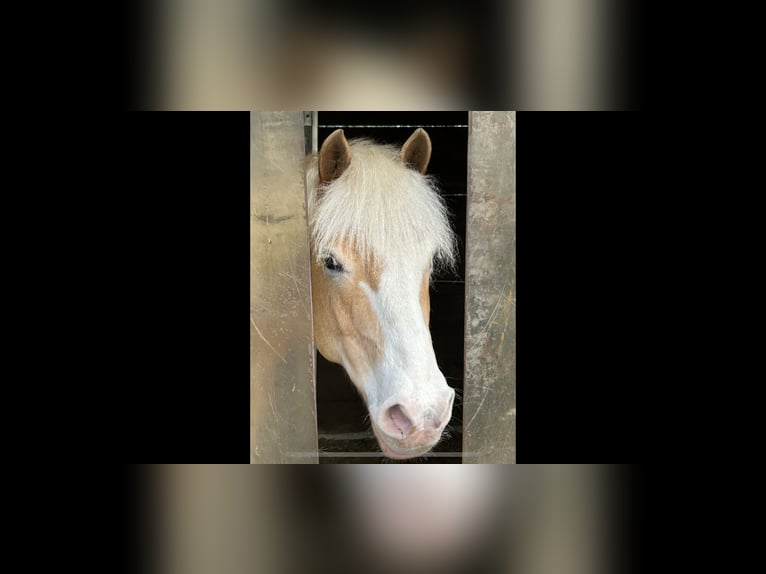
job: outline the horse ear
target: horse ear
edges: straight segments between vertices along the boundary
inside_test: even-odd
[[[351,157],[350,148],[342,129],[338,129],[328,136],[322,145],[319,154],[318,167],[320,182],[325,183],[331,182],[341,176],[350,163]]]
[[[400,157],[403,162],[412,166],[422,174],[426,173],[430,159],[432,147],[430,138],[424,129],[418,128],[409,138],[402,147]]]

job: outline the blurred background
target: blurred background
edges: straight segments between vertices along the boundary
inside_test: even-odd
[[[641,26],[638,8],[606,0],[490,0],[422,2],[355,2],[348,0],[161,0],[139,4],[129,20],[127,58],[130,70],[126,83],[126,104],[129,109],[181,109],[186,110],[253,109],[376,110],[541,109],[635,109],[641,105],[642,85],[638,41]]]
[[[299,573],[436,573],[600,574],[629,571],[632,516],[626,468],[588,465],[503,466],[467,465],[373,467],[365,465],[296,467],[246,466],[167,466],[139,468],[136,478],[142,486],[133,532],[138,550],[137,572],[161,574]]]

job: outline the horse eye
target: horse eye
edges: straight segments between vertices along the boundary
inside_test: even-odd
[[[325,268],[331,271],[338,272],[344,271],[342,265],[336,260],[334,256],[330,255],[324,258]]]

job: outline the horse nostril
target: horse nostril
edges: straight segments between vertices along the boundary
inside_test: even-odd
[[[389,408],[385,414],[385,423],[390,431],[396,431],[389,433],[395,436],[399,434],[403,440],[413,432],[413,425],[401,406],[398,404]]]

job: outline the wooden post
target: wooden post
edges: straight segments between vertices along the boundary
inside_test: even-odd
[[[516,261],[516,161],[515,112],[469,112],[466,263],[465,354],[463,433],[463,462],[468,463],[516,463]]]
[[[309,250],[305,185],[304,115],[300,112],[252,112],[251,117],[251,239],[250,253],[251,425],[251,463],[318,463],[314,364],[315,360],[311,306]]]

